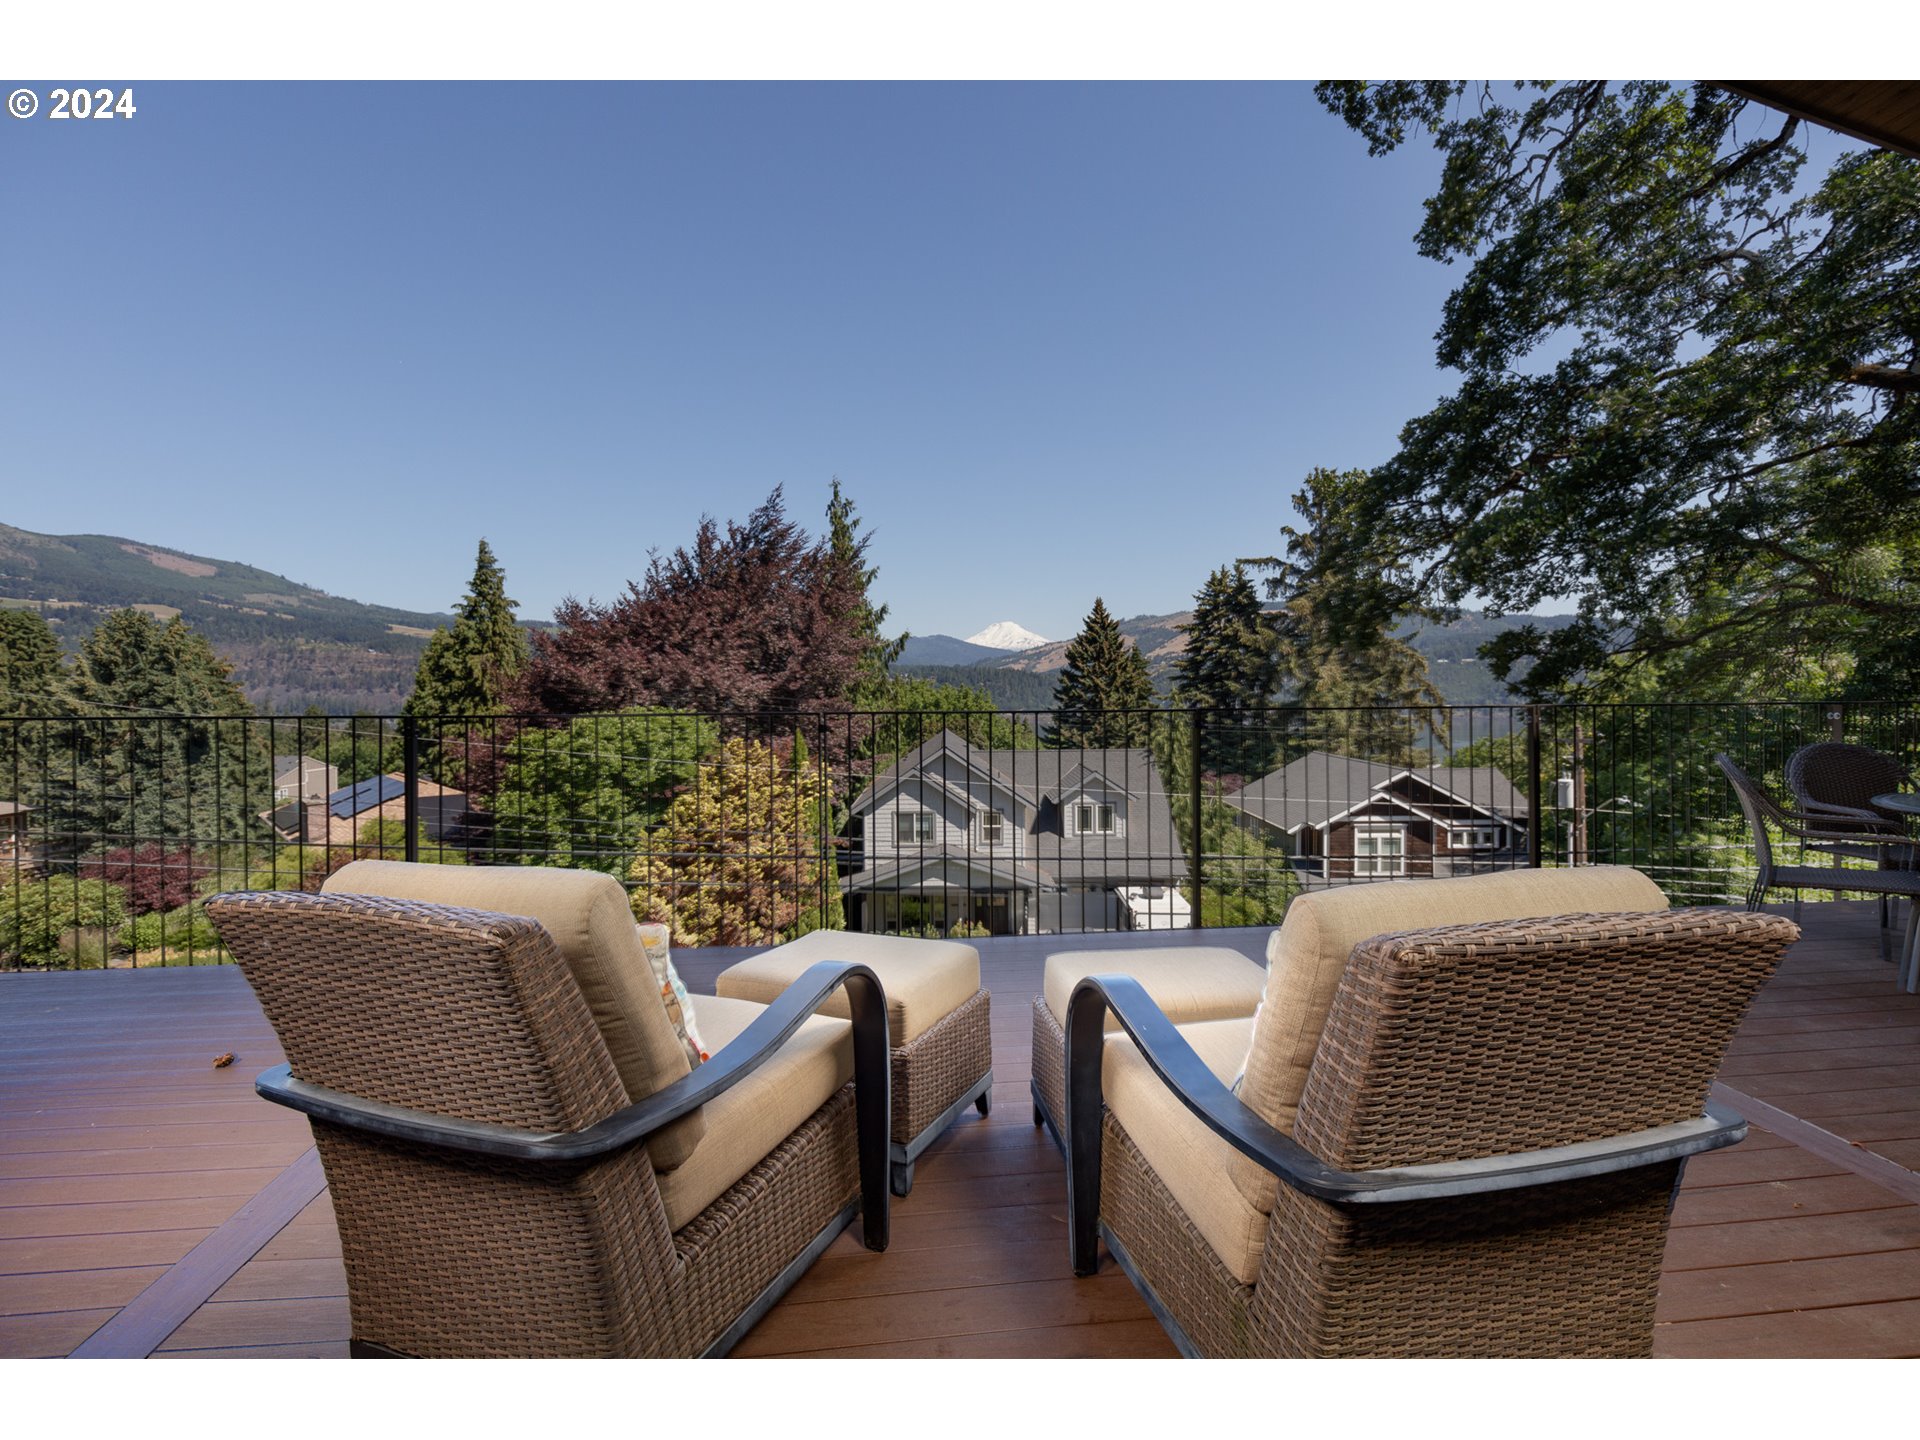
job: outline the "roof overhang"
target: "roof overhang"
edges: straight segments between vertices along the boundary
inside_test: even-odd
[[[1808,80],[1744,80],[1704,82],[1793,115],[1893,151],[1920,159],[1920,81]]]

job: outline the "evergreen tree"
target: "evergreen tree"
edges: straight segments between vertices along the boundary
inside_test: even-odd
[[[1059,747],[1126,747],[1144,744],[1149,732],[1149,717],[1140,712],[1153,708],[1154,693],[1143,655],[1126,639],[1098,596],[1080,632],[1068,646],[1065,666],[1055,692],[1056,721],[1050,742]]]
[[[527,640],[513,616],[518,604],[506,595],[503,572],[484,537],[479,542],[474,572],[463,600],[457,605],[454,625],[436,630],[419,661],[413,690],[402,709],[408,716],[491,716],[504,713],[507,693],[527,659]]]
[[[1259,712],[1271,701],[1277,684],[1279,667],[1278,636],[1240,562],[1214,571],[1196,597],[1193,622],[1186,626],[1187,648],[1178,661],[1177,699],[1193,710],[1228,712],[1204,717],[1201,758],[1207,770],[1245,774],[1263,773],[1272,754],[1271,717]]]
[[[891,665],[898,659],[909,637],[905,632],[889,639],[883,631],[889,608],[872,602],[871,589],[879,568],[865,564],[870,537],[860,535],[861,524],[850,498],[844,496],[837,475],[831,481],[831,496],[827,510],[829,525],[828,545],[831,564],[856,578],[858,597],[853,608],[854,622],[865,646],[851,692],[855,705],[868,704],[874,692],[884,685]]]
[[[65,812],[57,823],[69,826],[89,849],[130,840],[234,841],[262,833],[256,815],[270,800],[268,728],[247,723],[254,710],[207,638],[176,617],[164,623],[129,608],[106,615],[82,644],[74,679],[76,699],[85,718],[75,722],[79,774],[55,802]]]
[[[402,714],[426,722],[421,727],[421,763],[438,781],[471,794],[491,792],[498,779],[502,743],[510,737],[512,727],[491,719],[508,712],[511,689],[527,664],[527,638],[514,619],[515,602],[505,594],[504,574],[485,538],[478,545],[475,568],[465,596],[456,607],[454,625],[435,630],[418,662],[413,690],[402,707]],[[404,764],[403,745],[395,757]]]
[[[72,699],[69,673],[59,641],[48,624],[36,611],[12,607],[0,608],[0,716],[64,714],[70,712]]]
[[[1309,747],[1389,763],[1425,762],[1425,741],[1438,732],[1444,699],[1430,679],[1426,658],[1393,630],[1395,617],[1376,602],[1379,574],[1328,563],[1356,496],[1364,493],[1372,480],[1367,471],[1315,469],[1292,502],[1304,525],[1284,528],[1289,541],[1287,556],[1250,562],[1271,571],[1268,597],[1284,603],[1275,619],[1280,676],[1291,704],[1304,708],[1295,725],[1296,736]],[[1357,617],[1372,617],[1364,626]]]
[[[74,703],[71,672],[52,629],[38,613],[27,609],[0,608],[0,798],[28,803],[42,792],[49,770],[56,770],[73,734],[69,728],[45,724],[40,718],[71,715]]]

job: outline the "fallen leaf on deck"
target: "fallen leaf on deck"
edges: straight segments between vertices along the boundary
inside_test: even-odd
[[[234,1052],[227,1052],[215,1058],[213,1062],[212,1068],[217,1069],[224,1068],[234,1063],[235,1057]]]

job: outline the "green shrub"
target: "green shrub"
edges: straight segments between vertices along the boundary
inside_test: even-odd
[[[136,952],[177,951],[187,953],[216,951],[220,946],[220,939],[210,920],[198,904],[190,904],[168,912],[154,913],[136,917],[119,931],[121,945]]]
[[[16,965],[80,964],[94,953],[78,940],[73,948],[62,947],[62,937],[72,930],[96,935],[120,929],[128,917],[121,890],[100,880],[83,880],[57,875],[26,881],[0,889],[0,963]],[[104,965],[104,936],[98,959]]]
[[[65,967],[80,970],[105,969],[113,955],[121,952],[107,933],[96,929],[77,929],[67,931],[59,937],[59,947]]]

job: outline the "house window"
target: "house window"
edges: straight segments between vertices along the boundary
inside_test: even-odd
[[[1452,832],[1452,842],[1455,849],[1494,849],[1497,844],[1497,828],[1493,826],[1455,827]]]
[[[1112,834],[1115,830],[1115,807],[1109,804],[1080,803],[1074,807],[1074,826],[1076,834]]]
[[[927,811],[911,811],[900,813],[900,840],[906,844],[932,844],[937,840],[935,815]]]
[[[980,839],[983,844],[990,846],[1005,844],[1005,816],[997,810],[983,810],[978,813]]]
[[[1403,875],[1405,871],[1405,836],[1403,831],[1387,831],[1355,832],[1353,874],[1380,876]]]

